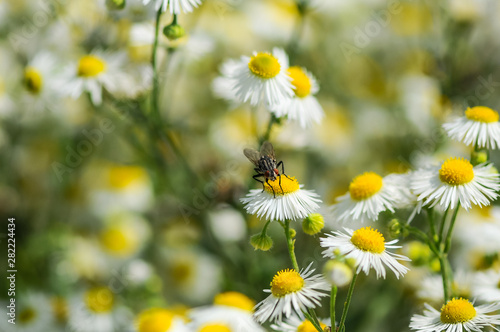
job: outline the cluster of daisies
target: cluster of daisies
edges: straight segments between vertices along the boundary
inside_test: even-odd
[[[221,67],[221,76],[216,78],[213,83],[213,90],[216,95],[233,103],[248,103],[253,106],[263,106],[277,118],[285,118],[299,124],[304,128],[309,127],[315,123],[319,123],[324,116],[323,110],[315,96],[320,89],[314,76],[304,68],[299,66],[289,66],[288,56],[282,48],[275,48],[270,52],[254,52],[251,57],[243,56],[238,60],[227,60]]]
[[[442,126],[451,138],[472,146],[474,150],[471,161],[458,157],[450,157],[437,166],[430,166],[403,174],[391,174],[384,177],[373,172],[366,172],[355,177],[351,182],[347,193],[339,197],[331,209],[331,219],[342,224],[378,220],[381,213],[386,211],[394,213],[397,208],[412,211],[408,218],[407,224],[425,207],[430,209],[436,207],[441,211],[462,208],[468,211],[475,205],[479,208],[487,206],[498,197],[500,186],[500,176],[488,159],[488,152],[484,149],[492,149],[500,145],[500,127],[498,113],[490,108],[480,106],[467,109],[463,117]],[[355,275],[362,272],[368,275],[371,269],[375,270],[376,276],[385,278],[387,268],[398,278],[409,271],[408,267],[400,262],[410,261],[408,257],[391,251],[402,247],[394,245],[398,240],[386,242],[383,235],[377,230],[370,227],[363,227],[356,230],[335,231],[320,239],[320,246],[324,248],[323,256],[332,260],[324,275],[314,275],[310,265],[304,270],[284,270],[277,273],[271,282],[270,295],[258,305],[254,316],[259,322],[272,321],[277,331],[296,331],[294,327],[307,321],[309,311],[320,305],[320,300],[332,286],[328,281],[336,285],[348,283],[352,277],[348,269],[337,267],[339,258],[352,261]],[[263,183],[264,188],[251,190],[242,201],[248,213],[285,225],[289,222],[303,219],[303,229],[309,234],[318,234],[325,222],[317,223],[317,218],[311,217],[319,211],[321,200],[314,191],[304,189],[294,177],[280,175],[276,180]],[[491,293],[491,287],[477,293],[479,300],[489,302],[479,306],[465,298],[455,297],[445,302],[439,312],[427,303],[423,315],[416,315],[411,319],[410,328],[417,331],[479,331],[486,327],[498,330],[495,326],[500,325],[500,315],[494,313],[500,309],[498,291]],[[266,84],[252,76],[253,59],[245,58],[241,63],[228,64],[226,80],[233,79],[234,93],[242,101],[257,103],[262,100],[271,105],[276,102],[276,91],[285,87],[286,80],[278,78]],[[486,280],[496,288],[500,280],[498,272],[481,275],[481,280]],[[258,249],[267,250],[271,247],[264,245],[265,229],[258,239],[262,240],[262,248],[256,240],[251,243]],[[272,56],[256,54],[268,59]],[[281,51],[275,50],[276,58]],[[272,93],[274,98],[265,98]],[[317,324],[311,331],[318,330]],[[243,61],[248,63],[244,68]]]

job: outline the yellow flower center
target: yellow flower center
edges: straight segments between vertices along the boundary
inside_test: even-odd
[[[248,66],[252,73],[261,78],[267,79],[272,78],[278,75],[281,69],[280,65],[277,58],[272,55],[268,53],[259,53],[256,55],[252,56],[248,65]]]
[[[63,323],[66,321],[68,314],[68,307],[67,303],[65,299],[61,297],[57,297],[53,298],[51,303],[54,316],[59,323]]]
[[[34,320],[37,316],[37,312],[32,308],[26,308],[19,313],[19,320],[20,322],[25,324],[30,322]]]
[[[363,200],[368,198],[372,196],[381,190],[383,183],[382,177],[377,174],[373,172],[364,172],[366,173],[357,176],[353,179],[349,186],[350,197],[354,200]]]
[[[123,189],[127,187],[131,184],[137,181],[145,180],[147,178],[147,174],[143,168],[136,166],[121,166],[112,166],[109,171],[109,185],[114,189]]]
[[[227,292],[221,293],[216,295],[214,299],[214,305],[221,305],[239,308],[246,311],[253,312],[253,307],[255,306],[255,302],[244,294],[237,292]]]
[[[164,332],[168,331],[172,324],[174,316],[171,312],[165,309],[157,308],[153,308],[144,311],[139,314],[137,318],[137,328],[138,332]]]
[[[462,323],[469,321],[476,316],[476,311],[472,304],[468,300],[460,298],[456,299],[454,298],[441,308],[441,313],[440,318],[443,323],[453,324]]]
[[[271,194],[282,195],[289,194],[299,190],[299,184],[295,177],[289,177],[281,175],[275,179],[277,180],[265,182],[264,187],[267,192]],[[280,184],[280,178],[281,180],[281,187]]]
[[[279,297],[283,297],[288,294],[296,292],[302,289],[304,285],[304,280],[297,271],[291,269],[287,269],[278,272],[273,278],[271,285],[271,291],[274,296]]]
[[[97,287],[91,289],[85,293],[85,302],[88,308],[95,313],[105,313],[110,312],[113,306],[114,302],[114,298],[113,294],[109,288],[103,287]]]
[[[288,74],[292,79],[292,84],[294,87],[294,91],[296,96],[302,98],[306,97],[310,94],[312,85],[311,81],[302,68],[295,66],[288,68]]]
[[[313,332],[317,331],[316,329],[309,320],[304,320],[297,328],[297,332]],[[319,322],[322,329],[323,329],[327,326],[321,322]]]
[[[41,92],[43,85],[43,79],[41,73],[36,69],[32,67],[28,67],[25,69],[24,76],[24,82],[25,86],[28,90],[30,92],[34,94],[37,94]]]
[[[116,227],[112,227],[102,232],[100,239],[102,245],[109,253],[120,256],[125,256],[132,253],[136,250],[138,243],[135,237],[134,238],[130,231],[129,233],[124,229]]]
[[[221,324],[208,324],[210,325],[206,325],[199,329],[198,332],[231,332],[231,330],[227,325]]]
[[[441,181],[448,184],[453,186],[465,184],[473,180],[474,176],[473,166],[469,161],[462,158],[450,158],[443,163],[439,172],[439,176]]]
[[[385,240],[382,234],[377,230],[370,227],[365,227],[354,231],[354,232],[351,238],[351,242],[359,249],[365,251],[378,254],[382,253],[385,249]]]
[[[106,70],[106,63],[100,58],[94,55],[86,55],[81,58],[78,65],[78,76],[89,78],[90,77],[94,77]]]
[[[465,112],[465,116],[470,120],[486,123],[490,123],[499,121],[499,113],[487,107],[481,106],[477,106],[472,108],[468,108]]]

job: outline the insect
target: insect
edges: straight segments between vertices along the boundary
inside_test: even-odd
[[[271,143],[267,141],[264,141],[260,149],[260,152],[254,149],[249,148],[245,148],[243,152],[246,157],[256,166],[254,170],[258,173],[252,177],[263,185],[263,192],[264,190],[264,182],[258,177],[263,177],[266,183],[270,186],[273,191],[274,198],[277,197],[273,187],[269,184],[269,180],[274,181],[277,177],[279,180],[279,185],[283,193],[283,189],[281,186],[281,179],[278,167],[281,166],[282,170],[282,174],[289,178],[284,171],[284,166],[282,161],[277,162],[275,155],[274,149]]]

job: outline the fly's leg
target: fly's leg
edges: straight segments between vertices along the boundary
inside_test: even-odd
[[[266,183],[270,186],[268,187],[272,187],[270,188],[272,189],[274,198],[276,198],[276,195],[274,189],[269,183],[269,179],[266,179]]]
[[[279,180],[279,185],[282,191],[282,194],[284,194],[283,187],[282,189],[281,182],[281,175],[278,176]]]
[[[261,177],[264,175],[262,174],[257,174],[252,177],[252,178],[257,181],[261,183],[263,187],[262,193],[263,191],[264,193],[265,189],[264,182],[256,177]]]
[[[279,162],[278,163],[276,167],[278,168],[281,164],[282,170],[282,174],[284,175],[289,179],[291,178],[289,177],[285,174],[284,168],[284,164],[283,161],[281,161]]]

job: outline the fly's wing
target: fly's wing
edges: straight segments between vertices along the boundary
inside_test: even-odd
[[[259,165],[260,153],[254,149],[249,148],[245,148],[243,151],[245,156],[255,165],[257,166]]]
[[[274,149],[272,145],[269,141],[265,141],[262,145],[260,150],[260,154],[265,156],[269,156],[272,160],[276,160]]]

